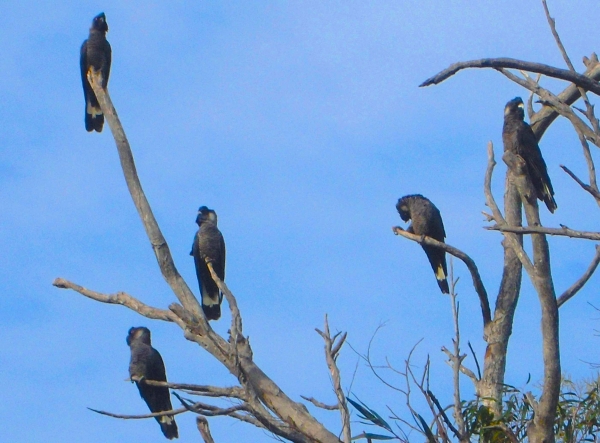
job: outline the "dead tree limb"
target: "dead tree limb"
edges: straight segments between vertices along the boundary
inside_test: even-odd
[[[102,415],[109,416],[114,418],[127,419],[144,419],[165,416],[169,415],[169,416],[181,414],[188,411],[188,408],[185,407],[168,411],[165,411],[154,413],[135,415],[124,414],[120,414],[99,410],[87,407],[87,409]]]
[[[575,113],[571,107],[564,103],[554,94],[541,86],[532,80],[527,78],[524,79],[519,77],[508,70],[504,69],[498,69],[501,73],[514,82],[533,92],[539,96],[543,104],[553,107],[558,113],[566,118],[589,140],[600,148],[600,137]]]
[[[215,443],[212,437],[209,426],[208,421],[204,416],[198,415],[196,418],[197,427],[201,436],[205,443]]]
[[[315,330],[323,339],[325,343],[325,355],[328,368],[330,373],[333,386],[337,399],[341,418],[343,439],[344,443],[351,443],[350,416],[345,395],[342,390],[340,373],[336,363],[339,352],[347,337],[346,333],[338,333],[331,337],[327,316],[326,314],[325,319],[324,331]]]
[[[226,387],[219,387],[207,385],[200,385],[159,381],[145,379],[144,382],[149,385],[166,387],[183,391],[187,391],[197,395],[208,397],[221,397],[232,398],[241,400],[245,400],[245,394],[242,388],[238,386]]]
[[[53,286],[63,289],[71,289],[91,299],[104,303],[113,304],[117,304],[125,306],[147,318],[173,322],[177,322],[178,318],[170,311],[149,306],[138,300],[134,297],[124,292],[119,292],[115,294],[104,294],[87,289],[77,284],[61,278],[58,278],[53,281]]]
[[[530,118],[530,124],[534,133],[539,141],[548,128],[559,115],[553,107],[544,104],[541,109]],[[596,54],[592,54],[590,59],[584,58],[584,62],[587,61],[586,66],[586,70],[583,75],[591,79],[596,81],[600,80],[600,64]],[[579,87],[571,84],[560,93],[557,96],[559,100],[569,106],[576,102],[581,96]]]
[[[339,410],[339,406],[338,404],[332,405],[328,405],[319,401],[312,397],[309,397],[301,395],[301,398],[311,403],[315,406],[322,409],[329,410]]]
[[[551,273],[548,243],[544,234],[537,233],[531,235],[533,250],[533,267],[521,260],[537,292],[541,307],[542,315],[541,319],[544,371],[544,380],[541,397],[538,404],[534,406],[534,417],[528,428],[528,436],[533,443],[554,442],[554,421],[559,398],[561,377],[559,338],[559,324],[558,307]],[[536,194],[527,172],[524,160],[509,151],[505,151],[503,158],[512,173],[512,178],[521,198],[529,226],[541,226],[539,211]]]
[[[190,289],[177,270],[173,260],[167,243],[159,227],[140,183],[130,146],[108,92],[103,89],[101,85],[102,77],[100,72],[95,72],[92,67],[86,76],[97,98],[115,140],[126,183],[153,249],[158,263],[163,276],[184,308],[193,313],[198,317],[204,319],[204,315],[200,305]],[[204,327],[208,328],[208,323],[204,320]]]
[[[229,345],[224,339],[214,332],[208,323],[197,300],[176,269],[167,244],[153,215],[138,178],[131,150],[124,131],[107,91],[101,87],[101,74],[92,70],[88,71],[88,78],[109,125],[116,143],[127,185],[156,256],[161,272],[181,304],[171,303],[170,308],[171,314],[163,314],[174,320],[183,330],[186,338],[195,342],[207,350],[224,365],[239,381],[247,396],[247,400],[245,404],[254,421],[275,434],[294,442],[340,443],[339,439],[308,413],[304,405],[293,401],[253,362],[251,349],[247,339],[242,335],[241,324],[241,315],[234,325],[236,331],[232,331]],[[233,296],[222,282],[215,280],[227,299],[234,318],[237,305]],[[235,353],[227,352],[233,342]]]
[[[446,69],[429,78],[418,86],[423,87],[439,84],[462,70],[470,68],[490,68],[498,70],[503,69],[514,69],[537,73],[550,77],[570,82],[586,90],[594,93],[600,96],[600,84],[585,76],[571,71],[557,68],[544,64],[531,62],[510,58],[486,58],[482,59],[455,63]]]
[[[574,296],[587,282],[591,277],[595,271],[597,267],[600,262],[600,246],[596,244],[596,252],[594,257],[588,268],[583,275],[560,296],[557,301],[557,304],[559,308],[566,302]]]
[[[519,234],[545,234],[555,236],[564,236],[577,239],[585,239],[589,240],[600,241],[600,232],[584,231],[577,231],[564,226],[560,228],[551,228],[540,226],[525,226],[527,227],[511,226],[506,225],[504,226],[497,225],[485,227],[485,229],[490,230],[504,232],[509,232]]]
[[[453,322],[454,330],[453,349],[453,353],[447,353],[453,372],[454,413],[453,413],[458,429],[454,429],[449,426],[453,431],[458,439],[461,443],[469,443],[470,441],[465,422],[465,418],[462,409],[462,405],[460,385],[460,374],[466,354],[461,354],[460,349],[459,305],[457,299],[456,289],[452,263],[450,269],[450,278],[451,282],[450,289],[450,298],[452,306]]]
[[[586,184],[580,179],[567,167],[563,165],[559,165],[573,180],[579,184],[581,188],[592,195],[597,202],[600,202],[600,191],[592,186]]]
[[[483,403],[498,417],[501,413],[503,387],[508,345],[512,329],[513,320],[520,292],[522,277],[522,265],[519,256],[523,254],[522,249],[522,235],[512,234],[505,234],[502,244],[504,252],[504,261],[502,277],[496,301],[493,320],[485,331],[484,336],[487,346],[484,358],[484,371],[479,383],[475,384],[478,395],[483,399]],[[500,226],[521,226],[522,222],[521,202],[519,193],[511,179],[510,170],[506,173],[505,184],[504,206],[505,216],[500,210],[494,198],[491,188],[493,171],[496,165],[493,143],[490,141],[487,146],[488,161],[484,183],[484,192],[486,200],[486,204],[492,211],[493,220]],[[520,251],[517,246],[521,247]]]
[[[402,227],[397,226],[391,228],[395,235],[399,235],[406,238],[421,244],[437,247],[456,257],[465,263],[470,272],[475,290],[479,298],[483,318],[484,328],[491,320],[491,314],[487,292],[481,278],[477,267],[472,258],[462,251],[446,243],[438,241],[430,237],[413,234],[403,229]]]
[[[547,20],[560,52],[568,67],[571,72],[576,73],[575,69],[570,59],[559,35],[556,29],[556,24],[554,19],[550,15],[546,0],[542,0],[542,2],[545,12]],[[585,89],[579,86],[578,87],[580,94],[586,106],[586,110],[585,114],[592,126],[596,134],[600,135],[600,129],[598,124],[598,120],[594,115],[594,106],[590,102],[587,96]]]

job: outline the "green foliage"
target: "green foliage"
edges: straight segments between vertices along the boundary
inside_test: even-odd
[[[382,428],[392,433],[393,433],[392,429],[388,423],[375,411],[367,406],[359,399],[355,401],[349,398],[345,398],[349,403],[356,408],[359,413],[359,419],[366,420],[361,423],[368,425],[374,425]],[[371,433],[363,433],[351,439],[356,440],[364,438],[370,443],[373,440],[393,440],[397,437]]]
[[[527,442],[527,427],[534,415],[534,410],[528,398],[533,399],[532,394],[526,394],[513,386],[505,386],[502,414],[495,418],[490,409],[483,404],[482,399],[477,398],[463,403],[463,413],[468,440],[489,443],[504,443]],[[594,442],[600,440],[600,386],[598,381],[580,383],[578,386],[567,380],[563,380],[555,425],[556,442],[567,443]],[[356,401],[347,398],[348,402],[355,407],[364,424],[377,426],[390,432],[393,436],[370,433],[365,433],[357,436],[352,440],[366,439],[368,443],[373,440],[389,440],[408,441],[408,439],[400,438],[385,419],[373,409],[360,400]],[[424,437],[428,443],[435,443],[449,441],[442,436],[452,436],[451,429],[432,429],[423,416],[415,411],[411,411],[416,425],[409,427],[422,435],[411,440],[421,442]],[[409,422],[393,417],[389,417],[401,428]],[[433,417],[438,426],[443,422]]]
[[[571,381],[564,381],[562,385],[571,388],[571,391],[561,393],[557,414],[557,420],[555,426],[555,432],[558,440],[570,443],[572,442],[595,441],[600,434],[600,398],[598,381],[584,384],[583,388],[577,388]]]
[[[389,424],[376,412],[368,407],[362,402],[357,398],[358,402],[354,401],[347,397],[347,401],[359,411],[362,416],[359,416],[361,419],[370,421],[371,423],[362,422],[368,424],[373,424],[377,426],[381,427],[391,432],[393,432]]]

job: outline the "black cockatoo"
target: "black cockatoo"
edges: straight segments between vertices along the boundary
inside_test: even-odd
[[[93,20],[89,32],[89,37],[83,42],[80,52],[80,63],[82,82],[85,100],[85,125],[88,132],[96,131],[101,133],[104,122],[104,116],[97,99],[88,81],[87,76],[88,70],[92,67],[97,71],[101,71],[103,82],[102,87],[106,89],[109,77],[111,64],[111,47],[106,38],[108,27],[104,13],[99,13]]]
[[[558,208],[554,196],[554,191],[547,171],[547,167],[540,150],[536,137],[531,128],[524,120],[524,105],[521,97],[517,97],[507,103],[505,107],[503,131],[502,135],[504,146],[504,150],[520,156],[525,162],[528,174],[536,193],[536,197],[545,203],[549,211],[552,213]]]
[[[129,331],[126,341],[130,348],[131,356],[129,367],[130,380],[135,381],[140,394],[148,406],[151,412],[160,412],[172,410],[169,389],[166,387],[152,386],[144,383],[142,380],[167,381],[165,367],[161,356],[158,351],[151,346],[151,334],[149,329],[145,327],[132,327]],[[174,417],[169,415],[165,416],[155,417],[161,428],[162,432],[167,439],[171,439],[178,438],[178,429]]]
[[[411,224],[406,231],[419,235],[425,235],[443,243],[446,236],[443,223],[440,212],[436,206],[428,199],[422,196],[423,195],[408,195],[399,199],[396,208],[402,220],[406,222],[412,220]],[[449,287],[447,279],[447,267],[445,255],[445,250],[428,245],[422,244],[422,247],[425,252],[435,274],[439,288],[444,293],[449,293]]]
[[[195,267],[202,301],[202,308],[208,320],[216,320],[220,318],[221,314],[220,304],[222,300],[222,296],[217,285],[212,278],[205,260],[207,258],[212,262],[214,270],[219,278],[224,282],[225,274],[225,243],[222,235],[217,226],[217,216],[214,210],[208,209],[205,205],[199,208],[196,220],[199,228],[194,238],[191,254],[194,258]]]

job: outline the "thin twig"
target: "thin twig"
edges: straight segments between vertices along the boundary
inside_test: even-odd
[[[207,257],[206,263],[213,279],[228,302],[232,316],[232,321],[230,334],[233,338],[233,343],[236,344],[239,338],[243,337],[242,334],[242,321],[240,312],[235,298],[224,282],[219,278],[214,269],[212,262]]]
[[[479,381],[478,377],[471,370],[467,368],[463,365],[462,364],[459,368],[460,372],[461,372],[465,375],[471,379],[476,386]],[[444,346],[442,346],[441,351],[445,353],[448,357],[449,360],[452,361],[453,353]],[[463,354],[463,358],[464,360],[464,356]]]
[[[588,174],[590,182],[589,188],[594,191],[592,194],[599,205],[600,205],[600,190],[598,189],[597,180],[594,162],[591,153],[590,149],[589,144],[585,138],[584,134],[580,131],[578,127],[574,127],[577,133],[581,143],[585,159],[588,166]]]
[[[439,401],[435,396],[431,390],[426,390],[427,396],[428,396],[436,407],[437,407],[442,418],[450,430],[454,433],[457,438],[461,439],[461,435],[460,431],[456,429],[451,422],[444,409],[439,402]]]
[[[486,199],[486,204],[492,211],[492,216],[498,225],[505,225],[506,222],[495,200],[491,190],[491,186],[493,171],[497,163],[496,163],[494,155],[494,149],[492,141],[489,141],[487,145],[487,155],[488,159],[484,183],[484,192]]]
[[[460,348],[459,304],[457,300],[456,286],[456,282],[453,271],[453,262],[451,259],[450,266],[450,278],[451,282],[450,289],[450,298],[452,306],[452,314],[454,330],[454,336],[453,343],[454,347],[453,352],[450,356],[451,365],[453,370],[454,416],[458,429],[454,429],[450,424],[446,416],[445,418],[450,429],[452,429],[459,441],[464,442],[469,441],[466,431],[466,426],[462,410],[460,384],[460,371],[465,369],[462,364],[466,355],[461,355]],[[429,391],[427,392],[435,399]]]
[[[564,165],[560,165],[561,168],[575,181],[586,191],[592,195],[596,201],[600,202],[600,191],[591,186],[586,184],[575,175],[569,168]]]
[[[100,410],[93,409],[88,407],[88,409],[99,414],[122,419],[143,419],[159,417],[164,416],[171,416],[180,414],[188,411],[188,408],[182,408],[159,412],[147,414],[136,415],[118,414]]]
[[[301,395],[300,397],[318,407],[322,409],[329,410],[339,410],[339,406],[338,404],[332,405],[328,405],[319,401],[312,397],[308,397]]]
[[[557,303],[559,308],[567,301],[573,297],[587,282],[593,274],[600,263],[600,246],[596,244],[596,252],[594,257],[588,268],[582,276],[557,299]]]
[[[474,359],[478,374],[479,375],[475,378],[478,382],[481,378],[481,371],[480,366],[478,361],[477,356],[469,340],[468,342],[468,346]]]

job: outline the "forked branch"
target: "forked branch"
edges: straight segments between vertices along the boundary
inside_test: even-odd
[[[344,443],[351,443],[350,416],[345,395],[342,389],[340,373],[336,362],[340,351],[347,337],[346,333],[338,333],[331,337],[327,316],[326,314],[324,331],[315,330],[323,339],[325,343],[325,353],[327,365],[329,369],[333,386],[337,399],[341,418],[343,439]]]
[[[223,352],[229,344],[210,327],[197,300],[176,269],[167,244],[153,215],[138,178],[130,146],[107,91],[102,88],[101,73],[91,69],[87,76],[109,125],[116,143],[121,164],[128,188],[154,251],[161,271],[182,306],[175,303],[170,304],[170,313],[163,312],[164,317],[176,322],[183,330],[186,338],[198,343],[220,361],[239,380],[248,401],[244,404],[251,416],[240,415],[235,418],[261,426],[279,436],[294,442],[316,441],[322,443],[339,443],[339,439],[308,413],[304,405],[293,401],[253,362],[251,349],[247,340],[243,338],[241,320],[235,299],[223,282],[219,282],[213,273],[213,278],[228,301],[232,312],[233,329],[232,334],[235,358],[231,359],[231,353]]]

